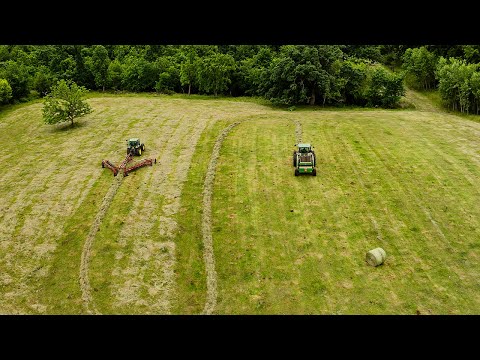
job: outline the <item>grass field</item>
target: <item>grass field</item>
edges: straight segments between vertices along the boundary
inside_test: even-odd
[[[81,119],[75,128],[53,127],[41,123],[41,102],[0,112],[0,132],[4,142],[0,160],[2,164],[0,198],[0,313],[78,314],[92,312],[107,314],[202,314],[208,297],[216,298],[213,314],[458,314],[480,313],[479,262],[480,251],[480,123],[441,111],[425,97],[411,91],[406,96],[415,106],[407,110],[279,110],[256,102],[160,96],[94,96],[89,101],[95,112]],[[122,180],[100,166],[103,158],[119,164],[125,155],[125,139],[138,136],[146,145],[145,158],[157,158],[157,165],[141,168]],[[303,140],[314,144],[319,164],[317,177],[293,177],[292,154],[300,123]],[[379,246],[387,251],[387,261],[376,269],[365,264],[365,252]],[[89,294],[80,286],[82,254],[88,258]],[[211,231],[213,268],[204,265],[209,248],[205,229]],[[210,175],[212,193],[204,193]],[[221,137],[225,127],[239,123]],[[91,248],[86,250],[86,238],[91,238]],[[205,199],[211,199],[211,208],[207,209]],[[216,163],[211,157],[219,149]],[[215,283],[207,287],[207,277]]]

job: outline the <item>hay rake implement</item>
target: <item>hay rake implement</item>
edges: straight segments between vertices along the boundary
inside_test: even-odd
[[[115,177],[119,172],[123,170],[123,176],[128,176],[128,173],[133,171],[144,166],[151,166],[156,163],[156,159],[152,160],[153,159],[145,159],[132,165],[132,166],[127,167],[127,164],[133,159],[134,153],[133,151],[130,151],[122,162],[118,167],[114,165],[111,161],[107,160],[102,160],[102,168],[109,168],[112,172]]]

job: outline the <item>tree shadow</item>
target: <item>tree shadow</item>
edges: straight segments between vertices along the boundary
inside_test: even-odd
[[[70,123],[66,123],[58,125],[55,125],[50,128],[50,132],[52,133],[73,131],[73,130],[85,127],[87,123],[83,121],[77,121],[73,123],[73,125]]]

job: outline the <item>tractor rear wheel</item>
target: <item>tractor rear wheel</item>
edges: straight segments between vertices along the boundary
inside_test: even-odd
[[[314,168],[312,172],[312,175],[315,176],[316,176],[316,169]]]
[[[145,146],[146,145],[142,144],[141,149],[143,151],[145,151]]]
[[[142,153],[142,149],[140,147],[138,150],[138,154],[140,157]]]
[[[299,173],[298,169],[295,169],[295,176],[298,176],[299,174]]]
[[[127,149],[127,155],[131,154],[130,153],[130,149]]]
[[[296,155],[296,151],[294,151],[293,154],[293,165],[295,168],[296,164],[296,159],[297,159]]]
[[[104,164],[103,161],[101,165],[102,167],[103,168],[104,168]]]

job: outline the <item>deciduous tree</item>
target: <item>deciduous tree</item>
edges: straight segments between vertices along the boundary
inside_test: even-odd
[[[408,48],[403,55],[403,68],[408,74],[412,74],[415,78],[416,86],[425,89],[423,90],[430,89],[435,86],[435,71],[437,63],[437,60],[434,54],[429,51],[425,46],[417,48]]]
[[[6,79],[0,79],[0,104],[2,104],[7,103],[12,97],[12,89]]]
[[[72,127],[74,123],[74,119],[85,115],[92,112],[90,105],[83,99],[88,90],[86,90],[83,86],[79,86],[75,83],[70,81],[60,80],[52,89],[50,93],[45,97],[43,111],[43,119],[46,124],[58,124],[58,123],[70,121]]]
[[[221,92],[227,90],[231,80],[231,74],[235,67],[235,61],[231,55],[215,52],[203,58],[198,64],[198,77],[199,89],[207,93],[213,93],[215,97]]]
[[[191,89],[192,85],[196,82],[197,76],[197,67],[198,57],[196,51],[192,48],[187,48],[184,53],[184,60],[181,64],[180,71],[180,81],[182,86],[188,85],[188,95],[192,94],[191,93]]]

